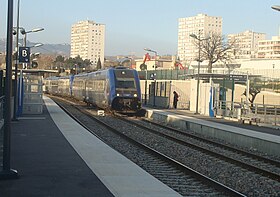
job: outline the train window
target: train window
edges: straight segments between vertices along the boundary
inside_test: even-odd
[[[118,78],[134,78],[134,75],[132,71],[130,70],[124,70],[126,71],[122,70],[115,70],[114,73],[115,73],[115,77]]]
[[[121,70],[115,70],[114,72],[115,76],[116,88],[123,88],[127,89],[136,88],[136,86],[133,72],[129,70],[123,70],[119,69]]]
[[[132,79],[128,80],[116,80],[116,88],[124,88],[126,89],[135,88],[135,83],[134,79],[130,80]]]

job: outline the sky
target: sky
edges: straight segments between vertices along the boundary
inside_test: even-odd
[[[142,55],[145,53],[144,48],[149,48],[158,52],[159,56],[168,54],[173,55],[177,54],[178,27],[178,19],[181,18],[194,16],[200,13],[206,14],[210,16],[219,16],[223,18],[223,35],[242,32],[246,30],[250,30],[267,34],[267,39],[271,39],[271,36],[278,36],[280,21],[280,12],[271,9],[271,5],[280,5],[280,0],[97,0],[81,0],[77,1],[69,0],[20,0],[20,26],[24,27],[27,31],[42,26],[45,30],[41,32],[27,34],[27,39],[33,42],[48,44],[57,44],[70,43],[71,26],[81,20],[92,20],[106,25],[105,46],[105,56],[118,55]],[[7,8],[7,4],[8,0],[0,0],[0,38],[6,38]],[[14,26],[16,26],[16,16],[18,0],[14,0]]]

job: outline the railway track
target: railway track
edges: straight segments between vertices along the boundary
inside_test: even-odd
[[[178,158],[176,154],[182,152],[191,152],[195,151],[201,157],[194,160],[202,160],[202,163],[207,167],[212,161],[214,166],[221,166],[211,170],[198,170],[208,176],[220,181],[228,186],[249,196],[261,196],[265,195],[274,196],[279,196],[280,187],[279,176],[279,162],[252,154],[227,146],[213,142],[203,139],[204,143],[197,140],[193,142],[193,138],[186,140],[182,140],[182,135],[178,136],[174,139],[174,132],[167,136],[166,133],[171,132],[166,129],[160,132],[161,128],[157,128],[149,129],[151,122],[148,127],[146,122],[143,127],[138,125],[141,121],[139,119],[135,120],[137,124],[133,123],[129,120],[121,118],[124,122],[132,124],[131,130],[136,131],[141,127],[143,131],[142,135],[152,139],[150,145],[155,148],[164,146],[168,147],[166,153],[169,157],[174,158],[184,164],[197,170],[200,167],[194,165],[185,158],[181,156],[183,158]],[[164,142],[159,142],[154,135],[157,135],[161,138],[165,139]],[[171,151],[176,149],[179,149],[173,155]],[[152,133],[155,134],[148,137],[148,133]],[[120,122],[119,125],[124,125],[125,123]],[[201,165],[198,161],[195,165]],[[173,143],[177,145],[169,145]],[[204,160],[200,158],[208,158]],[[184,142],[189,140],[189,143]],[[216,146],[211,145],[216,143]],[[181,144],[183,147],[179,148]],[[209,145],[210,142],[211,148]]]
[[[146,123],[142,125],[139,121],[135,122],[125,118],[119,115],[118,118],[125,122],[129,123],[153,133],[164,137],[183,145],[188,146],[195,149],[218,158],[254,172],[267,177],[275,180],[280,182],[280,162],[267,158],[262,157],[227,145],[215,142],[211,140],[200,137],[193,134],[188,133],[169,127],[153,122],[149,121],[145,119],[141,119]],[[147,127],[147,123],[154,126],[153,128],[148,126]]]
[[[130,158],[140,166],[157,178],[184,196],[244,196],[244,195],[200,173],[156,150],[143,143],[132,138],[125,134],[127,132],[115,127],[102,120],[105,118],[96,117],[84,110],[84,108],[62,104],[61,101],[55,100],[63,109],[77,121],[91,132],[97,135],[92,129],[92,125],[104,128],[108,131],[112,132],[115,137],[113,137],[115,144],[111,142],[109,145],[126,154],[124,155]],[[98,135],[102,140],[107,142],[109,141]]]
[[[75,110],[74,114],[81,113],[77,117],[86,116],[89,120],[85,121],[87,125],[95,125],[90,128],[95,129],[97,124],[89,123],[92,122],[92,116],[100,120],[105,124],[126,136],[147,146],[166,156],[172,160],[176,161],[198,172],[204,176],[221,183],[229,188],[233,188],[233,191],[237,191],[249,196],[279,196],[280,189],[279,174],[279,162],[242,151],[236,150],[229,146],[225,146],[216,142],[208,142],[209,140],[175,129],[144,120],[124,117],[118,120],[114,117],[109,116],[101,117],[96,116],[96,112],[89,110],[85,111],[84,107],[71,106]],[[171,170],[171,173],[165,172],[165,169],[170,169],[170,167],[165,167],[161,165],[166,161],[162,161],[153,163],[150,156],[148,156],[140,150],[131,145],[127,145],[116,143],[118,145],[110,145],[143,168],[148,172],[178,192],[185,196],[217,196],[223,195],[204,186],[205,191],[196,193],[196,186],[192,186],[191,189],[185,187],[185,184],[189,185],[188,178],[184,177],[185,172],[179,172]],[[106,140],[107,136],[101,138],[107,143],[112,144],[112,141],[122,141],[118,134],[110,140]],[[101,135],[108,135],[108,129],[102,129]],[[192,145],[187,145],[180,141],[186,141]],[[179,139],[179,141],[173,140],[174,137]],[[196,182],[192,178],[190,182]],[[194,145],[198,146],[199,148],[192,147]],[[199,150],[203,148],[208,151]],[[223,155],[230,158],[223,158]],[[206,153],[209,151],[215,153]],[[221,156],[214,155],[221,154]],[[159,134],[164,133],[165,135]]]

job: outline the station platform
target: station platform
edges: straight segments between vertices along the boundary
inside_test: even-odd
[[[146,172],[129,160],[99,140],[74,121],[49,98],[44,96],[44,102],[43,113],[39,115],[27,115],[19,118],[19,121],[12,122],[11,129],[11,168],[18,171],[19,178],[12,180],[0,180],[0,196],[7,196],[11,197],[18,196],[85,196],[108,197],[112,196],[133,197],[176,197],[180,195]]]
[[[173,109],[158,109],[146,108],[147,112],[147,118],[170,125],[177,127],[184,130],[190,130],[193,132],[201,134],[205,136],[216,138],[254,151],[259,151],[263,153],[275,156],[280,157],[280,130],[256,125],[242,124],[236,121],[232,121],[219,118],[205,116],[201,115],[197,115],[187,110]]]

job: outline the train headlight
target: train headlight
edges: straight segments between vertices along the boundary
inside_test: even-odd
[[[117,96],[120,96],[119,92],[118,94],[117,92]]]
[[[134,97],[137,97],[137,94],[134,94]]]

